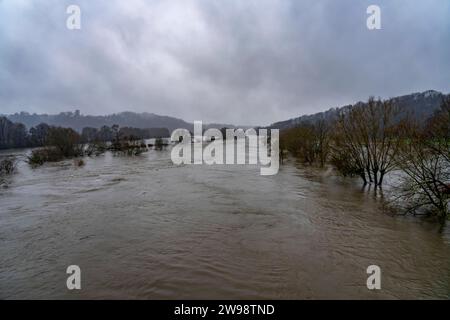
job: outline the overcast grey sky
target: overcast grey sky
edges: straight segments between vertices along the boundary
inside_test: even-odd
[[[124,111],[150,112],[179,117],[189,121],[222,122],[245,124],[265,124],[366,99],[371,95],[387,97],[432,89],[450,93],[450,0],[411,1],[407,0],[129,0],[0,0],[0,113],[28,112],[53,113],[78,109],[85,114],[106,114]],[[381,6],[382,30],[369,31],[366,26],[366,9],[371,3]],[[66,25],[66,8],[70,3],[81,6],[81,30],[67,30]]]

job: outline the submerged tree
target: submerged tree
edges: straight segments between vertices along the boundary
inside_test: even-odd
[[[401,200],[401,203],[406,204],[405,213],[422,214],[436,216],[444,223],[449,214],[450,180],[450,97],[447,97],[443,102],[441,107],[428,122],[424,129],[417,124],[409,136],[408,143],[404,144],[399,154],[399,165],[403,174],[400,192],[396,200]]]
[[[15,171],[17,162],[15,158],[13,157],[7,157],[3,159],[0,159],[0,177],[1,177],[12,174]]]
[[[303,162],[309,164],[317,163],[324,167],[329,155],[330,145],[330,125],[324,120],[322,119],[313,123],[305,122],[294,128],[291,128],[283,131],[280,136],[280,153],[283,154],[285,150]]]
[[[84,155],[84,147],[81,143],[81,136],[74,130],[70,128],[54,127],[49,127],[47,136],[45,140],[45,146],[42,148],[35,149],[28,158],[28,162],[33,165],[41,165],[46,162],[52,162],[59,161],[65,158],[70,158]]]
[[[47,141],[47,145],[56,148],[61,155],[65,157],[72,157],[79,156],[83,154],[83,147],[81,143],[81,136],[74,130],[70,128],[54,127],[50,127]]]
[[[155,149],[158,150],[162,150],[164,145],[164,142],[162,138],[160,137],[159,137],[155,139]]]
[[[390,101],[383,101],[370,98],[367,104],[363,105],[357,105],[341,113],[337,123],[333,147],[333,162],[337,165],[337,169],[345,173],[358,174],[365,183],[373,183],[377,186],[381,186],[386,174],[395,169],[398,151],[401,145],[404,141],[404,134],[409,122],[407,115],[403,119],[399,119],[399,109]]]

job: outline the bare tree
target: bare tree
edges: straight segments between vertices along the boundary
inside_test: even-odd
[[[399,165],[404,175],[399,194],[394,200],[401,200],[401,202],[406,204],[405,213],[422,214],[436,216],[440,219],[443,224],[449,214],[450,178],[450,97],[443,101],[441,108],[428,122],[424,129],[417,125],[414,131],[410,133],[408,143],[403,145],[399,154]]]
[[[316,122],[314,126],[314,130],[316,138],[316,152],[318,156],[320,163],[321,167],[323,167],[328,159],[330,151],[330,140],[331,142],[330,133],[330,125],[325,119],[321,119]]]
[[[333,150],[334,154],[332,157],[334,163],[341,163],[337,170],[346,172],[360,176],[364,183],[373,183],[377,186],[382,186],[385,175],[396,168],[396,156],[401,145],[404,140],[404,129],[407,125],[408,121],[407,116],[403,119],[399,119],[399,109],[394,105],[392,101],[383,101],[370,98],[367,104],[356,105],[349,109],[345,109],[340,115],[336,127],[336,131],[334,137]]]
[[[284,154],[285,150],[303,162],[309,164],[319,163],[321,167],[324,166],[328,158],[330,146],[330,125],[323,119],[322,119],[312,123],[305,122],[294,128],[283,131],[280,137],[280,144],[281,154]]]

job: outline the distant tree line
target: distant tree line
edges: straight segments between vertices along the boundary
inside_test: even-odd
[[[18,123],[14,123],[5,117],[0,117],[0,149],[13,148],[17,148],[26,147],[30,145],[30,139],[29,134],[26,129],[25,125]]]
[[[191,129],[192,125],[180,119],[148,113],[123,112],[115,114],[94,116],[81,114],[79,110],[72,112],[62,112],[58,114],[32,114],[25,112],[11,114],[7,116],[12,122],[23,123],[28,129],[42,123],[46,123],[50,125],[72,128],[80,133],[84,127],[97,127],[98,124],[110,126],[117,124],[122,127],[145,128],[167,128],[168,131],[172,131],[177,128],[184,128]]]
[[[103,126],[99,129],[90,127],[83,128],[81,136],[83,143],[96,142],[103,142],[112,141],[117,138],[122,139],[134,141],[134,140],[138,140],[154,138],[165,137],[170,136],[169,131],[165,128],[149,128],[143,129],[139,128],[125,127],[118,128],[117,124],[110,127],[108,126]]]
[[[27,130],[26,126],[21,123],[14,123],[6,117],[0,117],[0,149],[35,147],[47,146],[49,135],[53,134],[64,129],[68,135],[78,136],[79,143],[104,142],[112,141],[118,138],[131,141],[151,138],[166,137],[170,135],[168,129],[164,128],[150,128],[144,129],[128,127],[119,128],[119,125],[108,126],[104,126],[100,128],[84,127],[80,136],[75,130],[68,128],[63,128],[55,126],[51,126],[45,123],[39,124]]]

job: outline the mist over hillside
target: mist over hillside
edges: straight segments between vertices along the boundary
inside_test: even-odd
[[[28,129],[41,123],[45,123],[56,126],[69,127],[80,132],[85,127],[99,128],[105,125],[110,126],[117,124],[122,127],[130,127],[146,129],[147,128],[166,128],[171,131],[177,128],[188,128],[192,125],[182,120],[167,116],[162,116],[151,113],[143,113],[125,112],[102,116],[83,115],[78,111],[73,112],[63,112],[55,115],[43,114],[31,114],[24,112],[17,113],[6,116],[13,122],[23,123]]]
[[[46,114],[32,114],[25,112],[21,112],[5,116],[14,123],[23,123],[28,129],[41,123],[45,123],[51,125],[71,128],[79,132],[86,127],[99,128],[103,126],[111,126],[116,124],[122,127],[128,127],[144,129],[155,128],[162,129],[166,129],[170,132],[179,128],[183,128],[193,131],[193,124],[178,118],[150,113],[121,112],[116,114],[95,116],[82,114],[77,110],[74,112],[63,112],[54,115]],[[204,123],[202,128],[220,128],[225,127],[234,128],[234,125],[228,124],[213,123],[209,124]],[[249,127],[247,126],[240,126],[243,128]]]
[[[55,115],[43,114],[32,114],[24,112],[6,115],[9,120],[16,123],[23,123],[28,129],[41,123],[45,123],[56,126],[68,127],[80,132],[85,127],[99,128],[105,125],[110,126],[117,124],[122,127],[129,127],[145,129],[153,128],[160,129],[166,129],[170,132],[178,128],[185,128],[191,131],[193,130],[193,124],[182,119],[168,116],[163,116],[152,113],[123,112],[115,114],[101,116],[83,115],[77,110],[74,112],[63,112]],[[442,100],[446,95],[440,92],[432,90],[428,90],[420,93],[415,93],[396,97],[389,99],[404,110],[405,112],[409,112],[418,119],[426,119],[433,114],[433,112],[439,108]],[[357,102],[356,104],[332,108],[326,111],[316,113],[309,115],[305,115],[271,124],[270,128],[285,129],[294,127],[303,122],[313,122],[320,119],[330,120],[334,120],[341,111],[357,105],[365,104],[365,102]],[[230,124],[214,123],[204,124],[202,129],[213,128],[249,128],[249,126],[241,126]]]
[[[408,112],[417,119],[424,120],[428,118],[440,107],[442,100],[446,95],[440,92],[432,90],[428,90],[420,93],[415,93],[396,97],[389,99],[391,101],[401,108],[403,112]],[[352,108],[353,106],[364,105],[366,102],[358,102],[353,105],[348,105],[340,107],[332,108],[326,111],[309,115],[305,115],[287,120],[274,123],[270,126],[271,128],[286,129],[294,127],[305,122],[314,122],[323,119],[327,121],[331,121],[335,119],[341,111]]]

